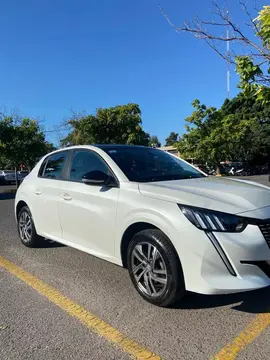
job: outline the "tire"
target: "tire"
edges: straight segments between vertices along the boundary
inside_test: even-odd
[[[185,286],[182,268],[177,254],[169,240],[159,229],[148,229],[140,232],[134,236],[129,244],[127,254],[127,263],[130,276],[134,286],[141,296],[147,301],[155,305],[163,307],[168,307],[184,296],[185,292]]]
[[[32,216],[30,211],[28,207],[24,206],[20,211],[18,215],[18,219],[17,223],[19,236],[22,243],[27,247],[33,248],[39,246],[42,240],[42,237],[41,237],[37,234]]]

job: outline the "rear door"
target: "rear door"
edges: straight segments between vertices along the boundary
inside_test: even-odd
[[[66,181],[62,181],[59,190],[59,215],[63,233],[63,241],[78,248],[106,258],[114,255],[114,233],[115,221],[118,201],[119,187],[110,188],[105,186],[89,185],[82,183],[82,177],[87,173],[94,170],[100,170],[109,174],[115,177],[111,170],[101,156],[95,152],[87,149],[74,150],[71,159]]]
[[[61,151],[53,154],[47,157],[41,166],[37,177],[32,184],[32,211],[36,227],[39,234],[49,238],[62,238],[62,230],[60,225],[58,209],[58,193],[59,185],[64,176],[64,172],[66,167],[69,151]]]

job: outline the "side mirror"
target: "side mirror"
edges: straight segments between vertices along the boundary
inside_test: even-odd
[[[94,171],[91,171],[85,174],[82,178],[82,182],[87,185],[100,186],[116,187],[117,185],[115,179],[111,176],[107,174],[102,171],[98,170]]]

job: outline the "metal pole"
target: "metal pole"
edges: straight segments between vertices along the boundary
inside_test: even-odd
[[[230,49],[229,34],[230,36],[229,29],[229,25],[227,28],[227,40],[226,45],[227,49],[226,49],[227,67],[227,98],[230,99]],[[229,18],[229,10],[227,10],[227,15]]]

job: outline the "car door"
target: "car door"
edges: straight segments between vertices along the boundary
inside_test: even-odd
[[[63,241],[78,248],[102,257],[107,257],[114,256],[114,231],[116,214],[118,201],[119,187],[110,187],[94,185],[87,185],[82,182],[82,177],[90,171],[99,170],[115,177],[102,157],[94,151],[85,149],[74,150],[71,159],[66,181],[62,181],[59,191],[59,213],[60,221],[63,233]]]
[[[59,197],[58,192],[59,184],[63,176],[68,156],[69,151],[63,151],[52,154],[45,159],[40,168],[38,175],[32,183],[31,181],[31,185],[32,199],[31,197],[32,212],[37,230],[40,235],[56,240],[62,238],[62,231],[59,219],[58,208],[58,199]]]

